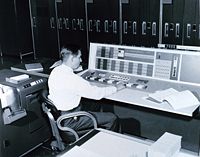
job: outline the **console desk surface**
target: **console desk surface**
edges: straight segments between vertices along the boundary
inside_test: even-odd
[[[59,157],[66,157],[70,155],[72,157],[76,156],[77,157],[86,155],[88,156],[92,155],[96,155],[92,157],[146,157],[147,155],[148,149],[151,145],[154,142],[143,139],[135,137],[133,137],[121,134],[103,129],[98,129],[96,130],[90,131],[90,132],[81,138],[76,142],[73,144],[71,148],[66,150],[58,155],[56,156]],[[198,157],[197,153],[196,153],[182,149],[181,150],[177,155],[177,157]]]

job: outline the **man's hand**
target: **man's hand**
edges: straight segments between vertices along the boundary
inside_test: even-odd
[[[124,83],[122,82],[115,85],[115,86],[117,89],[117,91],[124,89],[126,87]]]

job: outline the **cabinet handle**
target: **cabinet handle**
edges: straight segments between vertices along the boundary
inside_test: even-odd
[[[100,32],[100,20],[96,20],[96,32]]]
[[[191,36],[191,24],[187,24],[187,38],[190,38]]]
[[[58,29],[62,29],[62,18],[58,18]],[[55,28],[55,27],[54,26],[54,28]]]
[[[50,20],[50,28],[54,29],[55,27],[55,22],[54,17],[51,17]]]
[[[117,21],[115,19],[113,22],[113,33],[116,34],[117,32]]]
[[[84,30],[84,23],[83,19],[80,19],[80,24],[79,22],[80,25],[79,26],[80,30]]]
[[[137,22],[135,20],[132,24],[132,29],[134,30],[132,30],[134,35],[138,34],[137,33]]]
[[[63,22],[65,27],[65,29],[69,30],[69,19],[67,18],[63,18]]]
[[[156,36],[157,32],[156,34],[156,22],[153,22],[152,25],[152,36]]]
[[[175,37],[178,38],[180,37],[180,24],[178,23],[176,23],[176,28]]]
[[[76,30],[76,19],[72,19],[72,30]]]
[[[146,26],[147,28],[146,23],[144,20],[142,23],[142,35],[146,35]]]
[[[169,24],[167,23],[165,23],[164,30],[164,37],[168,37],[169,35]]]
[[[32,20],[33,27],[37,27],[36,21],[36,17],[33,17]]]
[[[126,34],[127,34],[128,25],[126,20],[125,22],[124,20],[123,27],[123,33]]]
[[[199,40],[200,38],[200,23],[199,25]]]
[[[88,24],[89,23],[88,27],[90,28],[88,28],[91,33],[92,31],[92,20],[89,20]]]
[[[104,23],[104,32],[108,33],[109,32],[108,27],[108,20],[105,20]]]

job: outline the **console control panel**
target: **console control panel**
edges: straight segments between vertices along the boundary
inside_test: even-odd
[[[44,80],[42,78],[31,82],[24,85],[23,87],[26,88],[40,84],[44,82]]]
[[[128,88],[132,88],[136,89],[145,90],[147,89],[149,80],[145,79],[136,79],[135,77],[124,75],[116,74],[105,72],[100,71],[96,70],[97,71],[88,71],[82,75],[83,78],[89,81],[95,82],[97,83],[101,83],[107,85],[116,85],[121,83],[125,85]]]

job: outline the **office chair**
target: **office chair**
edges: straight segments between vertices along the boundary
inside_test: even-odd
[[[80,136],[82,136],[92,129],[79,131],[79,132],[73,129],[62,125],[63,120],[76,117],[85,116],[86,116],[92,119],[94,125],[94,129],[97,128],[97,123],[95,118],[89,113],[84,111],[80,111],[71,113],[63,114],[65,115],[60,115],[60,113],[56,108],[52,101],[47,97],[48,95],[48,90],[46,89],[44,89],[41,94],[42,106],[44,113],[46,113],[49,120],[53,136],[56,139],[52,141],[50,145],[52,150],[57,150],[61,151],[65,149],[65,147],[67,144],[69,145],[78,140]]]

